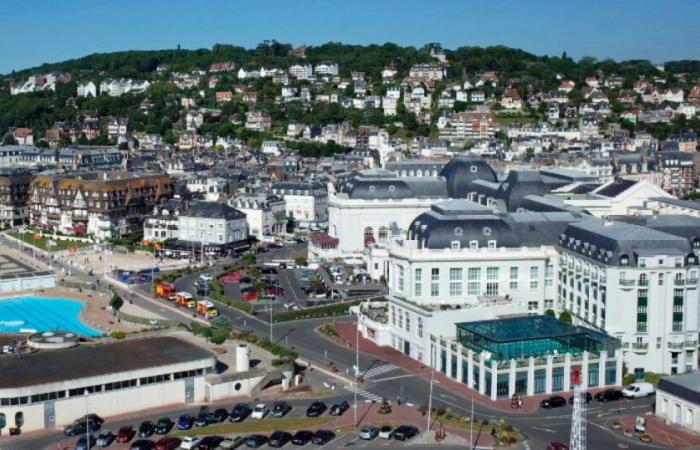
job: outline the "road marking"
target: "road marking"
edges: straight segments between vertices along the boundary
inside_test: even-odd
[[[365,378],[371,378],[400,368],[396,366],[391,364],[382,364],[384,365],[377,366],[365,371],[362,375]]]
[[[534,427],[531,428],[543,431],[550,433],[556,433],[556,431],[551,429],[539,427],[532,426]]]
[[[444,394],[440,394],[440,397],[445,398],[451,399],[452,400],[457,401],[459,400],[455,398],[455,397]]]
[[[366,390],[352,384],[348,384],[344,386],[344,389],[350,392],[356,393],[360,396],[368,400],[373,401],[381,401],[383,398],[378,395],[374,394]]]
[[[372,379],[373,382],[377,383],[385,381],[389,381],[399,379],[413,377],[417,376],[414,374],[407,374],[405,375],[401,375],[393,377],[390,377],[378,379]]]

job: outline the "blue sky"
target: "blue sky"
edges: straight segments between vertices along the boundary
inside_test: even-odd
[[[420,46],[429,42],[441,42],[446,49],[468,44],[484,46],[499,44],[520,48],[536,54],[560,54],[565,50],[572,57],[590,56],[623,59],[643,58],[658,62],[675,59],[700,59],[700,28],[696,25],[700,12],[700,0],[660,0],[491,0],[487,1],[345,0],[253,0],[249,1],[219,0],[2,0],[0,7],[5,19],[0,30],[0,73],[100,52],[135,49],[188,48],[209,48],[216,43],[228,43],[251,47],[265,39],[276,39],[282,42],[316,44],[333,41],[356,44],[395,42],[399,44]]]

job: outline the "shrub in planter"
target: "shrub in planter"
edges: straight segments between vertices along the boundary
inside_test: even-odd
[[[614,429],[619,429],[623,426],[622,425],[620,421],[616,419],[611,423],[611,427]]]
[[[624,435],[628,437],[630,437],[634,435],[634,433],[632,429],[625,429],[624,431]]]
[[[125,338],[126,336],[124,332],[122,331],[113,331],[109,334],[112,338],[120,340]]]
[[[652,438],[651,437],[648,433],[645,433],[640,436],[640,440],[644,442],[651,442]]]

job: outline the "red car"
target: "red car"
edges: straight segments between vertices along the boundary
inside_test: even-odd
[[[122,426],[119,430],[117,434],[116,441],[120,443],[126,443],[130,441],[135,433],[132,425],[127,425],[126,426]]]
[[[265,292],[267,296],[276,297],[280,297],[284,296],[284,289],[283,289],[279,287],[272,287],[266,289]]]
[[[166,436],[157,441],[156,444],[155,450],[174,450],[178,449],[181,443],[181,439],[173,437],[168,437]]]
[[[569,446],[560,442],[553,442],[548,445],[546,450],[569,450]]]
[[[251,301],[259,299],[258,298],[258,293],[255,291],[249,291],[242,294],[242,298],[247,301]]]

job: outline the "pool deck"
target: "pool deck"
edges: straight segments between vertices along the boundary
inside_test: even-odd
[[[141,331],[143,327],[136,326],[123,322],[117,322],[108,309],[107,310],[110,298],[106,294],[90,291],[84,291],[80,292],[76,289],[60,288],[43,289],[36,291],[23,291],[11,293],[0,296],[0,301],[4,298],[9,298],[29,295],[38,297],[59,298],[73,299],[79,301],[86,306],[80,313],[80,319],[84,324],[108,334],[113,331],[122,331],[127,333]],[[138,306],[125,303],[123,310],[125,313],[140,317],[157,319],[159,317],[155,314],[144,310]]]

